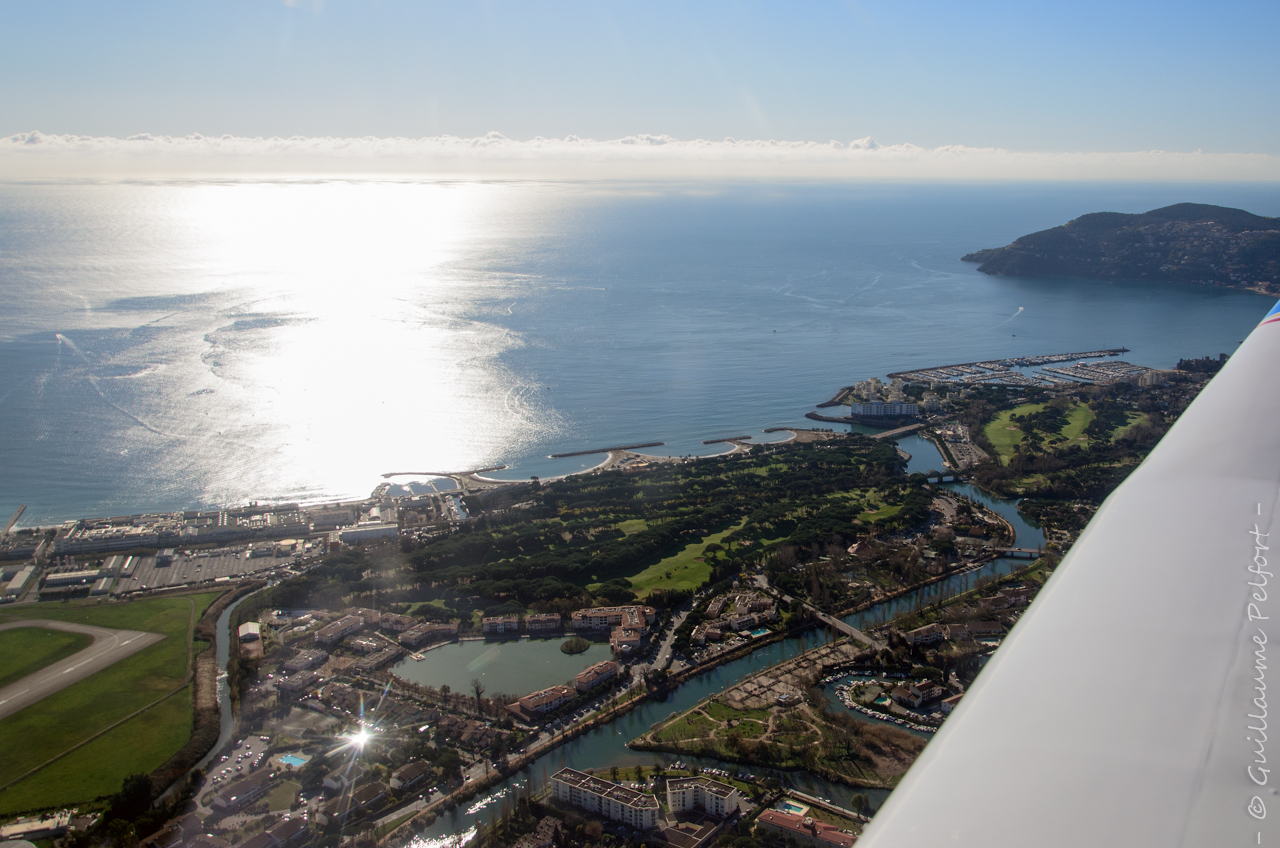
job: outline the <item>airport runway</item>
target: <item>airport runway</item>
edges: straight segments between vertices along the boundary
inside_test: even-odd
[[[28,627],[36,627],[87,634],[95,639],[92,645],[75,654],[36,672],[0,690],[0,720],[4,718],[165,638],[164,634],[135,631],[117,630],[59,621],[33,619],[0,624],[0,630]]]

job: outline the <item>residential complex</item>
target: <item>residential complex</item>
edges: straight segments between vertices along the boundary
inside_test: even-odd
[[[657,824],[659,813],[659,804],[656,797],[565,767],[552,777],[554,798],[557,802],[576,806],[610,820],[623,823],[637,829],[649,829]]]
[[[315,644],[319,646],[329,646],[339,643],[348,636],[361,631],[365,626],[362,617],[347,615],[335,622],[324,627],[317,631],[314,637]]]
[[[528,711],[535,713],[543,713],[552,711],[574,699],[577,694],[576,690],[570,686],[557,685],[522,697],[517,701],[518,705]]]
[[[698,809],[709,815],[723,819],[751,808],[736,787],[704,777],[667,779],[666,786],[668,808],[673,813],[683,812]]]
[[[619,664],[613,661],[602,661],[589,667],[575,677],[574,683],[575,689],[579,692],[587,692],[592,688],[616,676],[620,668]]]

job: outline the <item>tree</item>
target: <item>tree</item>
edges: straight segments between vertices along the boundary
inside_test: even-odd
[[[107,832],[115,848],[133,848],[137,843],[137,837],[133,826],[130,822],[123,819],[116,819],[107,827]]]
[[[619,781],[619,767],[615,765],[611,767],[610,774],[611,780],[615,782]]]
[[[483,714],[484,712],[482,697],[486,687],[479,677],[471,679],[471,685],[475,695],[477,712]]]

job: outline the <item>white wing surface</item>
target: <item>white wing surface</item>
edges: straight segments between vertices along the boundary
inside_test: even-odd
[[[1109,497],[1017,626],[859,841],[860,848],[961,845],[994,848],[1034,846],[1248,846],[1280,844],[1280,523],[1276,523],[1280,462],[1280,312],[1278,303],[1136,471]]]

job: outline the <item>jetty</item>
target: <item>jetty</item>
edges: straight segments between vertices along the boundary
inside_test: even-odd
[[[25,510],[27,506],[26,504],[21,504],[15,511],[6,524],[3,531],[0,535],[8,535],[13,527]]]
[[[656,447],[665,445],[665,442],[657,441],[646,443],[591,449],[576,451],[551,454],[548,458],[563,458],[603,453],[609,453],[633,450],[641,448]]]
[[[508,465],[497,465],[460,472],[416,471],[412,472],[391,472],[382,474],[383,479],[398,476],[435,477],[457,478],[466,477],[488,472],[504,470]]]

